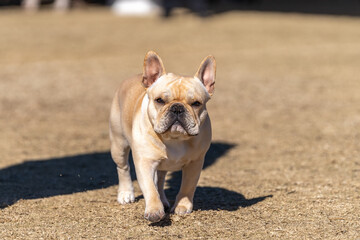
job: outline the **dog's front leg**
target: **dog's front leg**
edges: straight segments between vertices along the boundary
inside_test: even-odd
[[[183,167],[182,172],[182,181],[181,186],[174,205],[172,209],[176,214],[182,215],[187,214],[192,212],[193,206],[193,199],[196,188],[204,162],[204,157],[191,162]]]
[[[145,211],[144,217],[148,220],[152,222],[157,222],[164,218],[165,214],[163,205],[160,199],[159,193],[157,189],[157,170],[158,162],[147,159],[137,159],[135,168],[136,168],[137,179],[144,196],[146,206]]]

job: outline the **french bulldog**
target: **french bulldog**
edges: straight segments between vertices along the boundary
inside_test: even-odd
[[[143,194],[146,206],[144,217],[151,222],[157,222],[163,219],[165,215],[165,209],[170,209],[170,205],[165,195],[164,188],[166,172],[182,170],[182,183],[174,204],[170,211],[180,215],[190,214],[193,208],[193,198],[203,165],[205,155],[211,143],[211,123],[207,111],[206,104],[214,92],[216,68],[216,63],[213,56],[209,56],[204,59],[194,77],[181,76],[171,73],[166,73],[162,60],[155,52],[149,51],[144,58],[143,73],[127,80],[122,81],[116,93],[111,106],[110,123],[111,156],[116,164],[119,181],[119,186],[117,199],[120,204],[126,204],[134,202],[135,200],[128,159],[131,148],[138,182]]]

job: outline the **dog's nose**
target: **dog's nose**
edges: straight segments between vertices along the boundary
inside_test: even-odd
[[[170,108],[170,111],[177,115],[179,115],[184,112],[185,112],[185,109],[183,105],[179,103],[177,103],[173,104]]]

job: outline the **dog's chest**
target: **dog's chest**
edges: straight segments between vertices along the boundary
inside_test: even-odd
[[[190,155],[191,149],[188,144],[176,142],[171,142],[166,144],[166,158],[161,161],[158,167],[159,170],[174,171],[180,170],[184,165],[191,161],[191,157]]]

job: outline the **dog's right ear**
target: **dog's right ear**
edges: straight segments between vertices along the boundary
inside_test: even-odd
[[[160,77],[165,74],[166,74],[161,58],[153,51],[149,51],[146,55],[144,59],[143,72],[143,78],[142,82],[144,86],[144,87],[148,88],[149,87]]]

